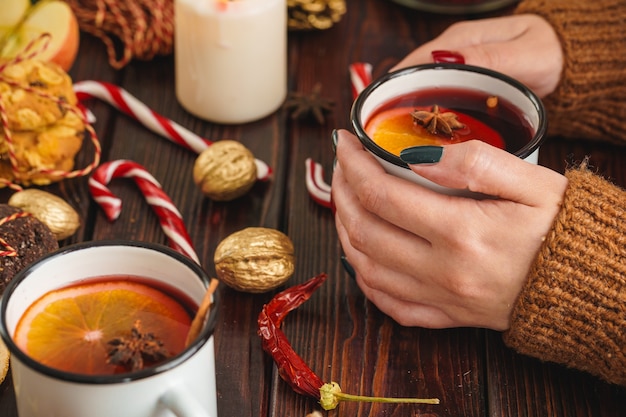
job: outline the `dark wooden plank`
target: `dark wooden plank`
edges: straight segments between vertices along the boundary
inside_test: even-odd
[[[589,417],[593,416],[612,417],[623,416],[626,397],[626,389],[605,383],[585,373],[549,363],[543,363],[535,359],[517,354],[503,345],[500,334],[493,332],[487,332],[487,343],[489,386],[488,384],[489,409],[493,410],[494,415],[510,417],[522,416],[535,417]]]

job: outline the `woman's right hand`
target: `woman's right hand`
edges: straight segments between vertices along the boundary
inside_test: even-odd
[[[435,328],[469,326],[505,330],[509,328],[512,309],[527,279],[529,271],[558,212],[568,183],[566,177],[544,167],[528,163],[509,153],[479,141],[471,141],[443,147],[440,161],[432,164],[414,164],[410,167],[423,177],[443,186],[458,189],[467,189],[496,197],[487,199],[475,199],[445,195],[386,173],[381,165],[350,132],[341,129],[337,134],[337,161],[332,180],[332,196],[336,211],[336,227],[345,254],[356,274],[356,281],[366,296],[385,313],[403,325]]]
[[[396,65],[393,69],[432,62],[431,51],[444,50],[460,53],[465,59],[465,63],[492,69],[508,75],[522,82],[542,98],[555,90],[559,82],[563,68],[563,53],[559,38],[551,25],[540,16],[527,14],[509,16],[460,22],[452,25],[439,36],[417,48]]]

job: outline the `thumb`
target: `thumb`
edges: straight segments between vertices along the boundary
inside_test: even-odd
[[[441,147],[423,146],[408,148],[402,151],[400,157],[417,174],[439,185],[450,188],[475,192],[532,206],[544,203],[550,190],[556,188],[552,185],[561,175],[547,168],[529,163],[505,151],[478,140],[465,142]],[[554,197],[560,200],[563,190],[556,190]]]

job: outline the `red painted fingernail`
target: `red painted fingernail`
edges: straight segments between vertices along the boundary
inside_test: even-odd
[[[451,51],[441,50],[436,50],[431,52],[432,57],[435,63],[452,63],[465,64],[465,59],[460,53]]]

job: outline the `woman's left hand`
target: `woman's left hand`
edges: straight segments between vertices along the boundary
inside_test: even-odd
[[[558,37],[551,24],[538,15],[522,14],[516,15],[457,22],[446,29],[441,35],[415,49],[392,69],[398,69],[407,66],[432,62],[431,53],[436,50],[444,50],[453,51],[463,56],[466,64],[489,68],[506,74],[524,83],[541,97],[545,96],[553,92],[559,83],[563,66],[563,51]]]

